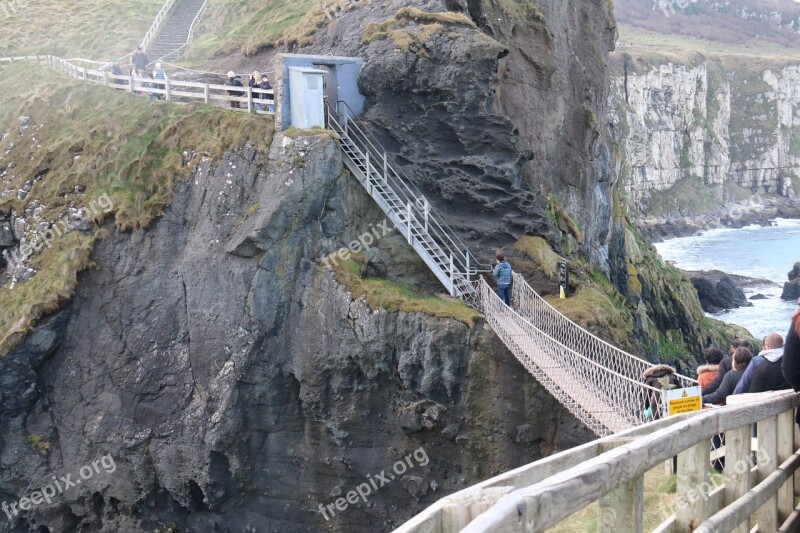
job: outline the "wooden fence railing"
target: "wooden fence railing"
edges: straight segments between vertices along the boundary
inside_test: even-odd
[[[794,422],[794,410],[800,402],[800,393],[782,392],[736,397],[736,405],[666,418],[597,440],[511,471],[442,499],[397,529],[395,533],[419,533],[544,531],[563,522],[589,504],[598,502],[597,531],[638,532],[643,530],[644,502],[643,482],[645,473],[677,456],[677,488],[675,512],[653,531],[660,532],[749,532],[754,521],[758,532],[797,531],[800,526],[800,509],[794,510],[794,499],[800,495],[800,435]],[[724,433],[725,462],[723,480],[711,479],[709,454],[711,438]]]
[[[74,78],[107,86],[111,88],[144,95],[158,95],[168,102],[186,102],[197,101],[212,105],[220,105],[228,107],[232,110],[263,114],[274,114],[274,110],[270,111],[268,106],[274,105],[274,91],[246,87],[240,88],[226,85],[172,80],[155,80],[123,75],[116,76],[104,70],[98,70],[80,66],[64,59],[49,55],[0,58],[0,66],[18,61],[35,61],[44,63]],[[229,91],[237,91],[243,95],[230,94]],[[257,105],[263,106],[263,110],[257,109]],[[272,99],[264,99],[265,95]]]

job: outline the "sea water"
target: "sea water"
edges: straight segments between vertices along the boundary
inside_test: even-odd
[[[775,331],[785,335],[789,327],[789,319],[798,303],[780,300],[783,285],[788,279],[787,275],[795,263],[800,260],[800,220],[777,219],[772,226],[753,225],[738,229],[727,228],[711,230],[696,236],[671,239],[655,245],[663,259],[672,262],[679,268],[686,270],[719,270],[729,273],[769,280],[775,284],[745,288],[744,291],[748,298],[761,293],[768,299],[751,301],[754,307],[744,307],[708,316],[745,327],[756,337],[761,338],[768,333]]]

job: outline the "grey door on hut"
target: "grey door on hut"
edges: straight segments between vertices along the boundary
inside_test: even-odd
[[[313,64],[313,68],[326,72],[323,76],[323,93],[326,101],[333,109],[337,109],[338,95],[338,86],[336,73],[336,69],[333,65],[317,64]]]

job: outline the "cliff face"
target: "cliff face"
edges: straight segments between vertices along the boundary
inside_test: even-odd
[[[433,1],[422,4],[398,1],[380,5],[364,4],[333,14],[330,23],[315,35],[315,42],[301,51],[365,56],[366,62],[359,82],[367,99],[367,117],[389,150],[395,153],[434,204],[490,259],[496,246],[507,246],[526,233],[547,236],[556,247],[579,249],[597,266],[605,267],[610,215],[609,207],[613,177],[610,144],[603,118],[606,114],[608,77],[606,60],[616,36],[610,2],[575,0],[556,2]],[[581,229],[573,235],[559,230],[548,204],[561,204]]]
[[[270,151],[250,146],[198,162],[189,179],[178,185],[171,208],[149,230],[132,234],[113,233],[98,243],[92,256],[98,268],[85,272],[69,305],[42,325],[0,363],[0,501],[11,502],[69,472],[75,479],[81,467],[110,453],[116,466],[11,521],[13,529],[124,531],[175,527],[201,531],[316,531],[327,527],[335,531],[386,530],[403,521],[442,495],[588,438],[587,432],[538,386],[490,332],[417,313],[391,313],[356,302],[319,259],[366,231],[381,218],[354,180],[342,172],[335,143],[326,137],[276,138]],[[419,449],[408,471],[328,523],[318,510]],[[375,258],[387,257],[391,278],[425,283],[424,267],[398,236],[389,234],[374,247]]]
[[[643,213],[659,216],[671,214],[695,214],[713,211],[729,218],[732,205],[720,210],[722,204],[749,199],[753,195],[765,195],[793,199],[800,190],[800,66],[794,65],[753,71],[729,68],[715,61],[704,60],[693,66],[670,63],[636,69],[636,58],[618,57],[619,74],[613,78],[610,106],[614,137],[625,159],[621,177],[630,203]]]

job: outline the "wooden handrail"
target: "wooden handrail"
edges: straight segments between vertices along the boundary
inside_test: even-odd
[[[275,105],[274,90],[244,87],[234,87],[227,85],[174,80],[158,80],[147,78],[138,78],[128,75],[114,75],[105,71],[81,67],[61,58],[49,55],[36,56],[0,57],[0,64],[12,63],[25,60],[41,62],[59,70],[71,77],[117,89],[149,95],[154,94],[164,96],[167,101],[195,100],[207,104],[212,102],[224,105],[232,103],[245,104],[244,107],[230,107],[231,110],[274,114],[274,111],[256,111],[255,104]],[[241,92],[243,96],[232,96],[229,91]],[[154,85],[153,87],[144,87],[144,83]],[[273,97],[269,99],[262,98],[264,95]]]
[[[687,503],[659,527],[659,531],[684,532],[703,524],[697,531],[730,531],[758,511],[759,531],[773,531],[784,522],[784,527],[800,525],[800,513],[792,513],[794,496],[800,495],[791,479],[800,466],[793,412],[800,403],[800,396],[790,390],[762,395],[743,395],[736,399],[750,402],[663,419],[583,445],[501,475],[447,497],[433,505],[397,529],[397,533],[413,533],[543,531],[558,524],[590,503],[599,501],[601,509],[611,507],[613,512],[602,514],[603,530],[641,531],[641,509],[635,507],[642,496],[641,480],[646,472],[678,456],[678,498]],[[714,490],[709,481],[709,441],[718,434],[725,434],[726,450],[725,485]],[[741,472],[734,471],[742,462],[751,460],[751,433],[753,424],[758,424],[758,450],[762,460],[756,466]],[[691,498],[692,491],[699,495],[705,490],[702,498]]]

